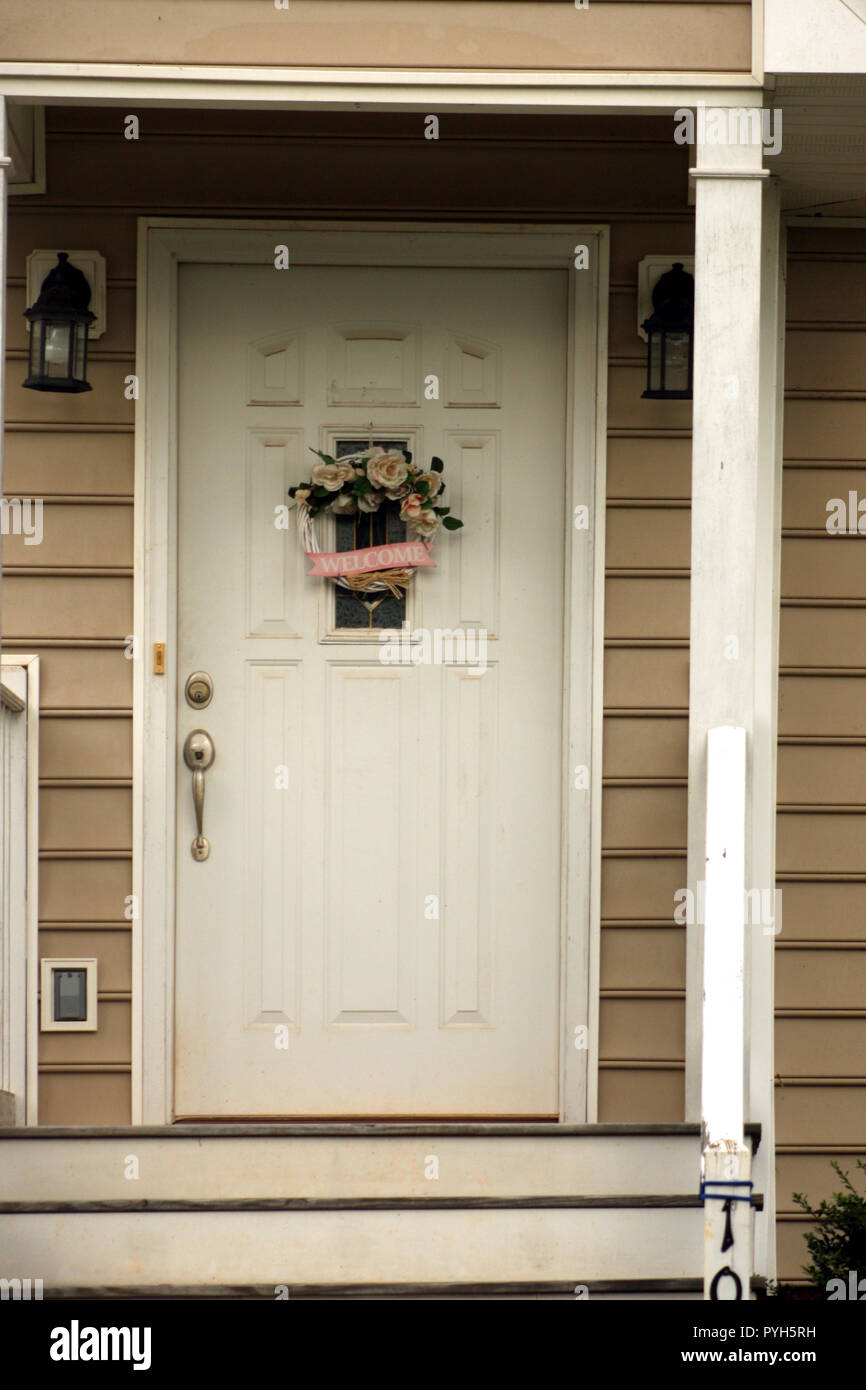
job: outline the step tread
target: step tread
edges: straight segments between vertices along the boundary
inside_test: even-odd
[[[703,1281],[701,1277],[656,1279],[582,1280],[578,1277],[570,1281],[458,1282],[421,1282],[394,1284],[292,1284],[289,1289],[291,1302],[299,1299],[435,1297],[460,1298],[510,1296],[575,1298],[575,1285],[585,1286],[589,1298],[607,1295],[686,1294],[703,1295]],[[178,1286],[158,1284],[154,1285],[117,1285],[45,1287],[44,1301],[109,1299],[159,1300],[164,1299],[262,1300],[275,1301],[274,1285],[192,1285]],[[763,1280],[752,1279],[752,1290],[763,1287]]]
[[[700,1138],[701,1126],[696,1123],[673,1123],[560,1124],[554,1122],[291,1122],[272,1124],[181,1124],[161,1126],[46,1126],[0,1128],[0,1140],[41,1140],[134,1139],[269,1138],[404,1138],[408,1137],[531,1138],[675,1137]],[[745,1130],[756,1152],[760,1141],[760,1124],[748,1124]]]

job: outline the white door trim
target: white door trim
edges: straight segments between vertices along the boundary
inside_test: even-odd
[[[180,262],[272,264],[275,244],[288,244],[293,264],[565,269],[569,277],[569,315],[566,506],[563,521],[572,543],[566,547],[564,740],[562,1050],[560,1119],[572,1123],[596,1120],[600,874],[607,319],[609,237],[607,227],[463,224],[420,227],[415,223],[235,222],[195,219],[141,218],[139,224],[137,299],[137,363],[139,399],[136,423],[135,518],[135,632],[138,639],[134,681],[133,756],[133,994],[132,1123],[163,1124],[173,1120],[174,945],[175,693],[177,687],[176,586],[177,268]],[[153,676],[153,643],[166,643],[165,676]],[[578,504],[589,507],[590,529],[576,530],[571,519]],[[591,770],[588,790],[574,789],[574,769],[584,764]],[[588,247],[589,268],[574,269],[575,246]],[[576,1032],[588,1028],[585,1048]]]
[[[24,810],[12,803],[6,805],[9,821],[0,827],[3,831],[4,919],[0,933],[0,963],[6,977],[0,989],[5,1017],[0,1022],[6,1033],[0,1088],[14,1094],[14,1126],[38,1124],[39,960],[38,924],[39,920],[39,655],[13,652],[0,655],[0,672],[6,700],[11,696],[22,703],[23,727],[18,728],[10,759],[10,775],[23,783]]]

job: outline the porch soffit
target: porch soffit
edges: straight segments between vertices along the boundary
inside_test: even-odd
[[[770,105],[782,112],[782,141],[780,155],[766,160],[766,167],[781,180],[783,207],[789,214],[819,212],[825,216],[866,217],[866,75],[828,75],[788,75],[778,78]]]

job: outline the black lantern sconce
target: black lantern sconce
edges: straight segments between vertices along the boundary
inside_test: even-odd
[[[693,353],[694,279],[679,261],[659,278],[652,292],[653,313],[641,324],[648,337],[647,385],[642,398],[663,399],[691,399],[693,394]]]
[[[89,329],[96,317],[88,308],[91,297],[91,286],[82,271],[69,263],[67,253],[58,254],[58,263],[43,280],[38,298],[24,313],[30,325],[29,374],[23,384],[27,388],[44,391],[75,393],[92,390],[86,378],[88,338]]]

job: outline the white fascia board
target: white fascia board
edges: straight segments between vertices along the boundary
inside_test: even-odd
[[[0,63],[0,92],[18,101],[75,104],[108,104],[134,101],[137,105],[294,108],[316,105],[325,109],[438,110],[497,111],[515,109],[544,113],[620,109],[641,111],[664,110],[706,102],[709,95],[716,106],[752,105],[762,85],[751,73],[686,73],[473,71],[255,68],[109,64]]]

